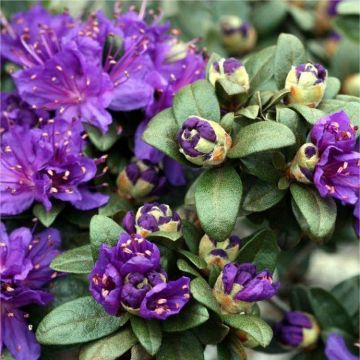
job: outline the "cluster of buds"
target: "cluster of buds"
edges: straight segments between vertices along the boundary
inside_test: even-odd
[[[165,204],[155,203],[146,203],[136,211],[136,215],[131,211],[127,212],[123,220],[123,224],[124,228],[128,233],[133,234],[135,233],[140,235],[144,238],[155,232],[176,233],[181,237],[182,230],[180,217],[177,212],[171,210],[169,206]]]
[[[285,314],[284,318],[275,325],[274,330],[274,336],[280,343],[286,347],[297,348],[310,348],[315,345],[319,337],[320,332],[320,328],[317,322],[313,316],[307,313],[302,312],[298,311],[290,311]]]
[[[285,88],[290,92],[287,97],[287,102],[290,104],[300,104],[312,107],[316,107],[322,99],[325,91],[327,75],[327,71],[321,64],[315,64],[307,63],[293,66],[287,76],[285,84]]]
[[[300,147],[290,165],[289,170],[289,176],[299,182],[303,183],[308,184],[312,183],[313,179],[313,173],[316,166],[319,160],[319,155],[317,147],[311,143],[306,143]]]
[[[163,320],[172,315],[179,313],[189,300],[190,296],[189,289],[190,278],[184,276],[174,281],[168,281],[167,274],[160,266],[160,252],[157,246],[137,234],[130,234],[122,233],[116,247],[111,248],[106,245],[102,244],[100,248],[99,258],[89,276],[90,286],[90,292],[97,302],[101,304],[110,315],[116,316],[125,310],[135,315],[148,319],[156,319]]]
[[[223,45],[230,54],[239,55],[246,52],[252,50],[255,45],[257,39],[257,35],[255,30],[253,26],[248,22],[244,21],[240,18],[236,16],[229,15],[221,18],[220,23],[220,30],[221,40]]]
[[[214,86],[218,83],[222,86],[225,91],[230,95],[245,93],[249,90],[250,86],[249,76],[245,68],[242,63],[238,60],[234,58],[223,58],[218,61],[214,62],[211,66],[209,70],[209,79],[210,83]]]
[[[216,265],[223,269],[225,265],[235,260],[239,253],[240,245],[240,240],[238,236],[233,235],[224,241],[220,242],[213,240],[207,235],[205,234],[200,241],[199,246],[199,256],[205,260],[208,265]]]
[[[265,270],[257,273],[256,266],[250,263],[238,264],[230,263],[226,265],[216,281],[213,291],[213,293],[224,314],[234,314],[250,311],[255,302],[268,299],[277,293],[280,286],[279,282],[274,282],[269,271]]]
[[[137,161],[131,163],[124,168],[120,173],[117,179],[118,192],[120,196],[130,199],[134,199],[137,200],[155,196],[162,190],[166,182],[166,178],[162,175],[159,167],[148,161],[137,160]]]
[[[177,135],[178,143],[180,147],[179,151],[192,163],[201,166],[213,166],[221,164],[225,160],[226,155],[232,144],[232,139],[219,124],[213,121],[207,120],[197,116],[190,116],[183,124]]]

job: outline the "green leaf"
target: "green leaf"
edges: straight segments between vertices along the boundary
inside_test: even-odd
[[[137,343],[137,339],[129,327],[113,335],[105,337],[101,339],[91,343],[84,345],[81,349],[79,356],[79,360],[93,360],[97,359],[102,360],[115,360],[127,352],[131,347]]]
[[[326,81],[326,86],[324,95],[324,99],[331,99],[335,97],[338,93],[339,92],[341,87],[341,83],[340,80],[334,77],[328,77]]]
[[[97,149],[103,152],[108,150],[114,145],[118,138],[118,136],[115,122],[113,122],[109,127],[108,131],[105,135],[97,128],[92,126],[88,124],[84,124],[85,129],[91,141],[95,146]]]
[[[209,315],[208,311],[205,307],[200,304],[196,303],[190,303],[183,309],[181,311],[178,315],[173,316],[163,322],[163,330],[167,332],[178,332],[183,331],[199,326],[205,322],[209,319]]]
[[[34,206],[33,211],[34,216],[38,218],[41,223],[46,227],[50,227],[55,220],[56,218],[64,208],[65,204],[61,203],[57,203],[53,204],[52,209],[47,212],[43,205],[39,203]]]
[[[50,265],[51,268],[56,271],[63,272],[81,274],[86,274],[90,273],[94,265],[94,262],[91,251],[91,245],[85,245],[83,246],[66,251],[55,257],[52,261]]]
[[[180,333],[171,333],[164,337],[163,342],[158,353],[157,352],[156,360],[204,360],[203,348],[202,346],[195,336],[194,336],[189,332],[182,332]]]
[[[289,146],[295,144],[296,140],[294,135],[288,127],[282,124],[272,121],[261,121],[247,126],[241,129],[237,135],[232,147],[228,153],[228,158],[241,158],[251,154],[269,150],[277,149]]]
[[[282,33],[279,37],[277,43],[274,61],[274,74],[277,86],[280,89],[284,88],[286,78],[293,65],[297,65],[306,62],[305,50],[303,45],[301,41],[296,37],[294,35]]]
[[[302,30],[306,31],[310,31],[314,28],[315,22],[315,16],[313,12],[307,11],[298,7],[294,6],[289,6],[289,11],[296,23]]]
[[[205,345],[211,344],[214,345],[220,343],[226,336],[229,332],[230,328],[222,322],[222,320],[217,316],[213,315],[205,323],[199,326],[193,330],[201,342]]]
[[[110,217],[111,217],[120,213],[120,214],[124,214],[128,211],[132,210],[132,207],[130,203],[126,200],[117,195],[111,195],[109,200],[108,203],[104,206],[100,207],[98,211],[99,215]]]
[[[289,106],[296,111],[298,113],[309,123],[313,125],[320,118],[326,115],[323,111],[320,110],[315,108],[311,108],[305,105],[297,104],[293,104]]]
[[[152,118],[142,136],[143,140],[148,144],[152,146],[179,162],[185,165],[191,165],[190,162],[187,162],[184,157],[179,151],[179,147],[176,138],[177,133],[179,130],[179,126],[176,121],[174,114],[171,108],[162,111]]]
[[[271,46],[264,49],[258,52],[251,54],[246,60],[244,64],[249,75],[250,85],[249,95],[253,94],[257,90],[261,87],[260,86],[270,79],[273,75],[273,61],[275,53],[275,46]]]
[[[358,329],[359,316],[360,301],[359,297],[360,289],[360,276],[356,275],[337,284],[331,291],[332,295],[342,304],[353,321],[354,329]]]
[[[149,320],[143,319],[137,316],[133,316],[131,319],[131,323],[132,329],[134,333],[138,339],[140,343],[149,354],[155,355],[160,347],[162,340],[162,335],[161,328],[158,321],[153,320]]]
[[[134,345],[131,349],[131,356],[130,360],[150,360],[154,358],[149,354],[146,351],[141,345],[137,344],[138,345]]]
[[[244,201],[242,206],[246,210],[254,212],[259,212],[263,211],[272,207],[282,200],[286,193],[286,191],[279,190],[277,186],[268,183],[257,181],[255,185],[251,187],[249,191],[245,196]]]
[[[125,231],[121,226],[111,219],[105,216],[101,215],[96,215],[91,218],[90,225],[90,238],[92,253],[95,260],[99,252],[99,248],[101,244],[106,244],[110,246],[114,246],[118,241],[120,234]]]
[[[183,255],[194,265],[199,269],[204,269],[207,267],[207,263],[203,259],[196,255],[188,251],[184,250],[178,250],[179,253]]]
[[[177,262],[177,267],[182,271],[190,274],[196,277],[201,277],[201,275],[191,266],[184,260],[182,259],[178,259]]]
[[[234,123],[234,118],[235,116],[233,112],[228,112],[230,113],[226,113],[222,118],[221,117],[220,124],[227,133],[231,133]]]
[[[347,1],[339,3],[336,8],[336,12],[341,15],[360,15],[360,10],[359,5],[357,0],[347,0]]]
[[[327,328],[334,327],[341,329],[350,334],[352,333],[352,323],[351,319],[346,311],[339,301],[330,293],[320,288],[311,288],[310,291],[310,299],[315,316],[323,331]]]
[[[313,313],[313,311],[310,299],[310,289],[303,285],[295,285],[291,290],[289,300],[291,308],[291,309],[299,311],[305,311],[303,312]]]
[[[252,315],[245,315],[240,314],[238,315],[227,315],[223,316],[223,321],[231,327],[244,332],[253,338],[257,343],[263,347],[265,347],[269,345],[271,341],[273,334],[271,327],[264,321],[260,318],[256,316]]]
[[[190,284],[190,291],[193,297],[200,303],[206,306],[206,307],[219,314],[220,312],[220,308],[214,296],[213,295],[212,290],[206,281],[202,278],[197,278],[193,280],[192,280]]]
[[[245,117],[249,119],[256,119],[259,113],[260,108],[258,104],[257,106],[256,104],[254,105],[250,105],[239,110],[236,114],[236,116],[238,116],[240,115]]]
[[[179,232],[173,232],[159,231],[157,232],[151,233],[148,237],[150,238],[148,239],[155,238],[164,238],[169,240],[174,241],[178,240],[183,235]]]
[[[335,201],[331,198],[322,198],[316,190],[311,187],[297,184],[291,184],[290,189],[294,201],[302,217],[306,224],[306,228],[304,228],[304,223],[297,217],[300,227],[316,240],[322,240],[328,238],[332,234],[335,224],[337,211]]]
[[[91,296],[86,296],[66,303],[58,307],[45,316],[37,328],[36,335],[37,339],[41,344],[58,345],[73,344],[85,342],[97,339],[107,335],[113,332],[128,321],[128,316],[114,317],[106,313],[102,306],[95,301]]]
[[[280,250],[277,244],[277,240],[273,232],[269,230],[265,229],[257,233],[242,247],[237,258],[237,262],[241,263],[250,262],[256,265],[258,270],[268,269],[272,272],[275,270],[278,258],[280,254]]]
[[[187,246],[192,253],[197,253],[200,241],[203,234],[197,227],[190,222],[186,220],[182,220],[183,236],[184,239]]]
[[[355,15],[345,15],[343,16],[338,16],[334,19],[332,23],[334,26],[336,31],[338,32],[346,38],[347,38],[352,41],[358,43],[360,40],[360,36],[358,31],[359,21],[359,17]]]
[[[212,239],[219,241],[225,240],[231,233],[234,227],[238,214],[242,193],[242,183],[240,178],[236,171],[231,167],[226,167],[222,168],[216,168],[208,170],[201,175],[195,191],[196,210],[203,229]]]
[[[214,87],[206,80],[199,80],[182,88],[175,96],[173,104],[173,109],[174,115],[179,126],[190,116],[193,115],[217,122],[220,120],[220,107],[216,96]]]

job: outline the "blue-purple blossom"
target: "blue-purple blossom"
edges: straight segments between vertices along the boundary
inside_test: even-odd
[[[190,279],[185,277],[178,280],[168,282],[167,273],[160,267],[160,253],[158,247],[137,234],[122,233],[116,247],[111,248],[105,245],[101,245],[99,258],[89,276],[90,286],[90,291],[97,302],[99,302],[109,314],[116,315],[125,310],[145,318],[164,319],[169,316],[178,313],[188,301],[190,297],[188,286]]]
[[[46,305],[53,299],[52,295],[42,289],[49,281],[58,275],[49,268],[50,261],[59,253],[60,235],[56,229],[48,229],[35,235],[28,229],[23,227],[15,230],[8,236],[4,225],[0,222],[0,248],[1,316],[0,350],[5,347],[16,360],[37,360],[40,355],[40,347],[32,330],[32,325],[28,324],[29,314],[25,313],[22,307],[31,304]]]
[[[96,192],[92,192],[87,183],[94,178],[96,171],[96,164],[94,160],[86,157],[82,154],[84,143],[82,136],[82,125],[78,122],[68,123],[60,118],[51,119],[40,128],[29,129],[18,126],[14,126],[2,136],[1,157],[0,167],[1,171],[0,181],[1,201],[1,213],[9,215],[18,214],[28,209],[34,201],[41,202],[47,211],[51,210],[53,199],[69,202],[75,207],[81,210],[88,210],[104,205],[109,197]]]
[[[177,233],[181,234],[181,221],[179,215],[166,204],[154,203],[146,203],[137,210],[136,216],[131,210],[126,214],[123,220],[123,226],[128,233],[137,233],[146,238],[149,234],[160,231],[163,232]]]
[[[165,184],[166,180],[159,167],[148,161],[144,161],[138,160],[127,165],[120,173],[117,180],[118,191],[120,195],[129,198],[140,199],[159,195]]]
[[[325,350],[325,354],[328,360],[357,360],[360,358],[349,351],[342,336],[335,333],[331,333],[328,337],[326,341]]]
[[[269,299],[276,294],[280,286],[280,282],[273,282],[272,276],[270,272],[266,270],[259,272],[256,269],[256,265],[249,263],[240,264],[228,263],[223,269],[216,282],[213,291],[215,297],[225,313],[237,313],[250,310],[254,302],[265,300]]]
[[[321,196],[330,196],[340,200],[343,204],[358,205],[354,210],[355,219],[359,218],[358,209],[360,182],[359,183],[360,154],[357,150],[356,143],[356,127],[352,125],[350,120],[345,112],[341,111],[323,117],[318,120],[311,131],[310,137],[313,142],[319,149],[320,157],[314,172],[313,181]],[[357,219],[355,225],[356,232],[359,233],[359,229]]]
[[[275,324],[274,331],[274,337],[282,344],[286,346],[295,347],[293,348],[300,347],[306,348],[315,344],[319,336],[320,331],[319,327],[314,318],[314,317],[309,314],[303,312],[297,311],[290,311],[285,314],[283,319]]]

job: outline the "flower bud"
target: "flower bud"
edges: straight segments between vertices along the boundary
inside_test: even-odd
[[[313,176],[313,172],[319,160],[319,155],[317,147],[311,143],[306,143],[300,147],[291,163],[290,168],[290,176],[300,182],[308,184],[312,183]]]
[[[216,81],[220,81],[221,85],[226,89],[226,83],[233,87],[237,86],[236,87],[237,91],[232,91],[233,94],[238,93],[243,93],[248,91],[250,86],[249,77],[243,64],[238,60],[234,58],[229,58],[227,59],[223,58],[218,61],[213,63],[210,68],[209,73],[209,80],[211,84],[215,86]]]
[[[138,160],[131,163],[124,168],[120,173],[117,179],[118,193],[122,196],[127,198],[140,199],[158,194],[165,184],[166,179],[161,174],[159,167],[147,161]]]
[[[259,272],[256,271],[256,266],[250,263],[238,264],[230,263],[226,265],[216,281],[213,291],[214,296],[221,307],[223,312],[227,314],[234,314],[244,312],[249,312],[255,302],[271,298],[278,290],[281,284],[273,282],[270,272],[266,270]]]
[[[360,73],[359,73],[348,76],[344,81],[343,88],[343,92],[348,95],[357,96],[355,97],[360,97]]]
[[[169,47],[169,49],[165,57],[165,61],[167,64],[171,64],[182,60],[186,58],[188,49],[190,45],[184,42],[176,40],[178,39],[173,39],[168,43]]]
[[[311,107],[316,107],[322,99],[325,91],[325,85],[327,77],[327,70],[322,65],[307,63],[293,66],[287,76],[285,84],[285,88],[291,92],[287,97],[287,102],[290,104],[302,104]]]
[[[319,337],[320,331],[319,325],[313,316],[307,313],[302,312],[298,311],[290,311],[285,314],[284,318],[275,325],[274,330],[274,335],[277,340],[282,344],[287,347],[298,348],[307,348],[311,347],[316,344]]]
[[[341,40],[341,35],[338,33],[334,31],[333,30],[325,40],[324,43],[324,47],[326,54],[330,59],[333,57],[337,50],[339,44]]]
[[[231,138],[219,124],[213,121],[210,121],[197,116],[190,116],[183,124],[177,135],[178,143],[180,147],[179,151],[191,162],[200,166],[212,166],[221,164],[225,159],[232,142]]]
[[[240,244],[240,238],[234,235],[224,241],[220,242],[210,239],[208,235],[205,234],[200,241],[199,248],[199,256],[205,260],[208,265],[216,265],[222,268],[227,264],[235,260],[239,252]]]
[[[232,16],[224,16],[220,21],[220,28],[221,40],[223,44],[227,51],[232,54],[237,55],[250,51],[254,46],[256,42],[257,36],[256,32],[252,25],[248,22],[243,21],[243,20],[236,16]]]
[[[175,211],[173,212],[169,206],[165,204],[153,203],[147,203],[138,209],[135,218],[135,225],[136,233],[142,235],[140,236],[146,237],[150,234],[158,231],[170,233],[177,233],[181,236],[181,221],[179,215]]]

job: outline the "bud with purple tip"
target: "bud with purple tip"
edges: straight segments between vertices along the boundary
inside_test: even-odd
[[[287,347],[298,348],[307,348],[311,347],[316,344],[319,337],[320,331],[319,325],[313,316],[307,313],[302,312],[298,311],[290,311],[285,314],[284,318],[275,325],[274,330],[274,335],[277,340],[282,344]]]
[[[315,64],[307,63],[293,66],[287,76],[285,84],[285,89],[289,90],[290,92],[287,97],[287,102],[290,104],[300,104],[312,107],[316,107],[322,99],[325,91],[327,75],[327,71],[321,64]]]
[[[296,181],[308,184],[312,183],[313,177],[313,172],[319,160],[319,155],[317,147],[311,143],[306,143],[300,147],[291,163],[289,170],[290,174],[290,177],[295,179]]]
[[[118,191],[121,196],[128,198],[141,199],[157,195],[161,190],[165,184],[166,178],[162,175],[159,167],[147,161],[138,160],[131,163],[124,168],[120,173],[117,180]]]
[[[181,237],[181,221],[180,216],[167,205],[158,203],[147,203],[138,209],[136,215],[131,211],[126,214],[123,220],[123,225],[127,232],[140,234],[144,238],[155,232],[178,233]]]
[[[279,282],[273,282],[272,276],[270,272],[266,270],[259,272],[256,269],[256,265],[249,263],[240,264],[228,263],[224,268],[217,280],[213,289],[213,293],[222,310],[226,314],[235,314],[243,312],[249,312],[255,302],[268,299],[276,294],[280,286]]]
[[[216,83],[219,82],[228,94],[227,88],[231,90],[231,95],[236,93],[237,94],[243,93],[248,91],[250,87],[249,77],[247,72],[245,68],[242,63],[238,59],[232,58],[223,58],[218,61],[213,63],[209,70],[209,80],[211,84],[215,86]]]
[[[201,166],[213,166],[221,164],[225,159],[232,142],[231,138],[219,124],[213,121],[210,121],[197,116],[190,116],[183,124],[177,135],[177,140],[180,147],[179,151],[192,163]]]
[[[257,39],[257,35],[255,30],[253,26],[248,22],[244,21],[237,16],[228,15],[221,18],[220,23],[220,30],[221,40],[223,44],[227,51],[231,54],[238,55],[251,50],[255,45]]]
[[[224,241],[220,242],[210,239],[208,235],[205,234],[200,241],[199,246],[199,256],[205,260],[208,265],[216,265],[222,268],[227,264],[235,260],[239,252],[240,246],[240,239],[235,235],[230,236],[229,238]]]

